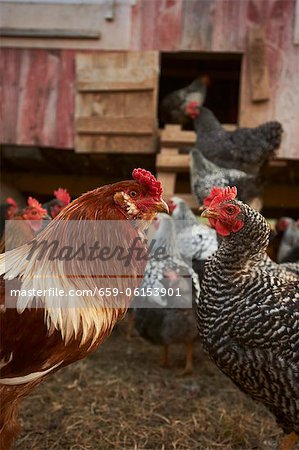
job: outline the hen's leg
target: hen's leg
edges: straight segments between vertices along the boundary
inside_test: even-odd
[[[184,374],[191,374],[193,370],[193,343],[191,342],[186,344],[186,365],[184,370]]]
[[[292,450],[299,439],[299,437],[297,433],[293,432],[284,437],[280,445],[279,450]]]
[[[165,344],[164,343],[163,349],[162,366],[167,368],[168,366],[169,368],[169,345]]]

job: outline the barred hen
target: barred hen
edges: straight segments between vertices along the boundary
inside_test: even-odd
[[[257,257],[258,265],[260,270],[266,270],[272,276],[282,278],[286,281],[299,281],[299,265],[291,263],[279,264],[273,261],[269,256],[267,252],[260,252]],[[204,202],[204,206],[208,207],[216,196],[224,192],[225,188],[214,187],[211,191],[209,196],[205,198]],[[217,238],[221,239],[220,234]],[[234,186],[233,190],[237,189]]]
[[[242,171],[236,169],[220,167],[208,159],[197,149],[193,148],[191,152],[191,188],[193,193],[196,197],[199,205],[203,204],[204,200],[209,194],[213,186],[223,187],[228,186],[236,186],[238,190],[240,200],[244,201],[246,203],[254,205],[256,210],[261,208],[259,199],[262,189],[262,184],[259,176],[248,174]]]
[[[33,241],[0,256],[1,292],[0,319],[1,323],[0,350],[1,371],[0,386],[1,409],[0,416],[0,447],[8,450],[19,431],[17,412],[22,398],[27,395],[42,381],[52,373],[86,356],[96,349],[111,332],[116,322],[123,317],[132,298],[131,292],[139,284],[145,268],[145,258],[132,257],[127,266],[120,256],[134,247],[138,255],[146,250],[144,241],[140,235],[143,229],[154,217],[157,212],[169,210],[162,198],[162,185],[150,173],[142,169],[135,169],[131,180],[104,186],[84,194],[65,207]],[[21,290],[14,296],[11,288]]]
[[[207,85],[209,82],[208,77],[202,76],[203,77],[198,77],[189,85],[173,92],[164,97],[161,103],[160,112],[161,121],[165,124],[167,123],[184,125],[189,121],[191,122],[185,112],[187,105],[191,103],[192,108],[198,108],[204,103],[206,96]],[[189,113],[192,117],[192,112]]]
[[[261,215],[242,202],[236,200],[236,189],[228,187],[213,197],[208,207],[202,215],[208,218],[222,239],[219,249],[207,262],[201,288],[201,294],[196,308],[199,332],[204,348],[221,371],[225,374],[244,392],[255,400],[264,404],[276,418],[277,422],[288,435],[284,439],[282,449],[291,449],[299,434],[299,302],[299,288],[298,281],[289,281],[266,270],[260,263],[267,248],[270,231],[269,225]]]
[[[135,311],[135,327],[141,336],[152,343],[158,345],[164,345],[164,357],[163,364],[168,367],[168,350],[170,345],[183,343],[186,347],[186,365],[184,370],[186,374],[192,372],[192,363],[193,343],[198,335],[192,304],[193,298],[197,298],[199,294],[199,285],[197,276],[190,266],[182,258],[178,250],[174,225],[174,221],[169,216],[158,215],[158,229],[153,238],[153,245],[151,249],[151,256],[146,267],[144,278],[140,290],[140,295],[135,298],[133,304]],[[160,259],[155,256],[158,249],[164,249],[165,258]]]
[[[258,174],[261,168],[268,159],[274,155],[275,150],[279,148],[283,130],[281,125],[278,121],[267,122],[255,128],[239,128],[234,131],[226,131],[211,111],[204,107],[198,109],[197,117],[194,120],[194,127],[197,135],[196,146],[202,153],[207,158],[219,166],[231,169],[236,169],[251,174]],[[194,118],[196,112],[188,113],[192,106],[187,106],[187,113],[189,117]]]

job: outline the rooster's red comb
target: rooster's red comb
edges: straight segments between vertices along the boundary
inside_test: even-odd
[[[27,201],[28,207],[30,208],[34,208],[40,213],[45,215],[47,214],[47,210],[43,208],[41,204],[35,198],[29,197]]]
[[[58,188],[58,189],[54,191],[54,195],[56,198],[56,199],[60,201],[66,205],[70,204],[71,198],[67,190],[62,188]]]
[[[234,187],[228,187],[230,186],[223,188],[217,187],[213,187],[208,197],[204,200],[204,205],[209,207],[212,203],[214,207],[216,205],[217,205],[227,200],[233,200],[236,198],[237,194],[237,189],[234,185]]]
[[[9,197],[6,199],[6,204],[16,207],[17,207],[17,203],[16,202],[13,198]]]
[[[137,181],[146,187],[151,195],[155,198],[160,199],[163,191],[161,182],[156,179],[150,172],[144,169],[138,168],[139,169],[134,169],[132,173],[133,179]]]

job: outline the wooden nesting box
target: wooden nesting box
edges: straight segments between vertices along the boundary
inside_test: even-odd
[[[157,114],[157,91],[159,71],[159,58],[157,52],[102,52],[100,53],[80,53],[76,55],[76,96],[75,119],[75,148],[76,152],[101,153],[152,153],[156,152]]]

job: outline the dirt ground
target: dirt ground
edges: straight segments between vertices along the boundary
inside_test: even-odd
[[[21,412],[23,431],[14,449],[19,450],[89,450],[127,449],[138,450],[202,449],[206,450],[255,449],[260,450],[273,449],[281,433],[274,420],[263,407],[254,403],[236,389],[226,377],[220,373],[202,352],[200,342],[195,347],[194,374],[183,377],[177,374],[184,366],[184,349],[178,346],[171,349],[171,369],[160,368],[161,348],[153,346],[136,336],[127,341],[123,331],[123,326],[116,329],[112,336],[90,357],[58,372],[37,388],[31,396],[24,401]]]

